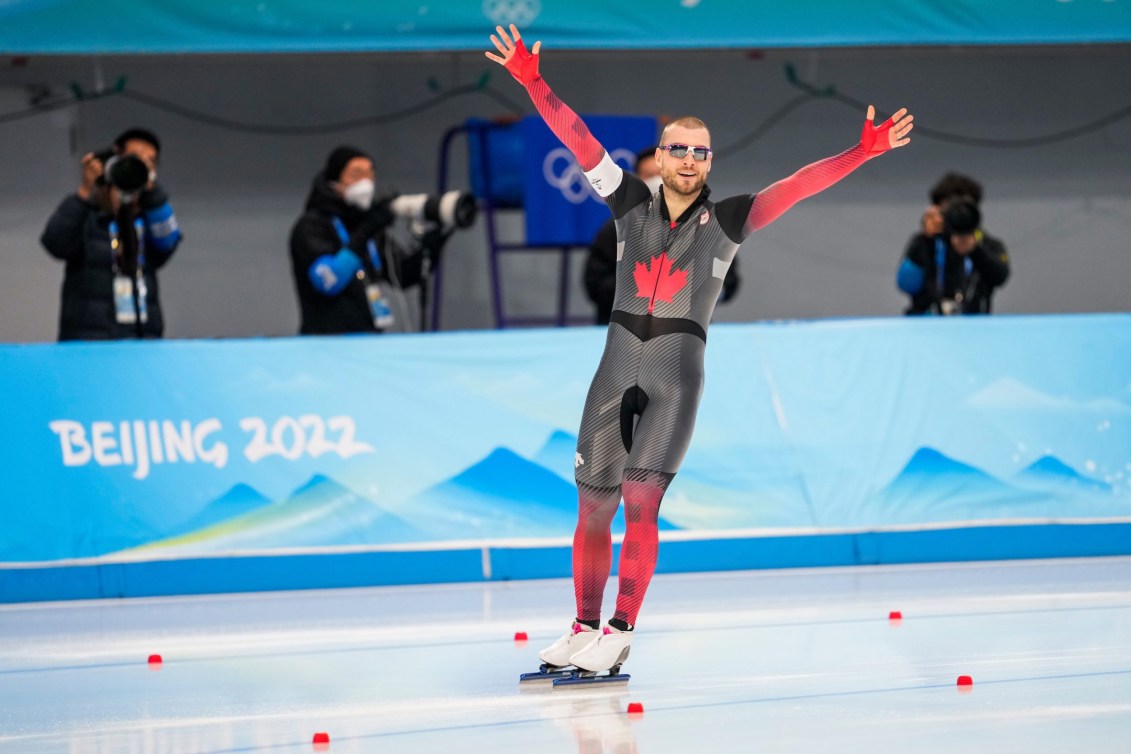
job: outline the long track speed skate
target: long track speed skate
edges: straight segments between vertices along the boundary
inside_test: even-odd
[[[543,663],[537,672],[520,674],[520,684],[552,682],[554,688],[563,688],[602,685],[621,685],[629,683],[630,676],[620,672],[622,664],[629,656],[632,632],[623,632],[607,626],[600,631],[575,621],[570,630],[553,644],[538,654]]]
[[[575,688],[609,685],[627,685],[631,677],[629,674],[620,672],[622,666],[618,664],[606,671],[600,672],[574,669],[568,675],[556,679],[552,681],[554,689]]]
[[[551,645],[540,652],[539,657],[542,663],[538,671],[533,673],[520,674],[520,683],[542,682],[569,677],[575,668],[569,658],[600,638],[601,633],[596,629],[575,620],[568,631]]]
[[[627,684],[631,676],[620,672],[622,665],[629,657],[633,635],[631,631],[621,631],[607,624],[602,630],[597,640],[587,643],[584,648],[571,656],[569,662],[577,669],[567,678],[562,678],[554,681],[555,688],[615,684]]]
[[[524,673],[520,675],[520,684],[524,685],[533,684],[552,683],[553,689],[590,686],[627,684],[631,678],[630,674],[620,672],[621,666],[617,665],[607,671],[601,672],[589,671],[574,667],[565,667],[553,666],[543,663],[537,672]]]
[[[538,671],[534,672],[524,673],[520,675],[520,684],[547,682],[570,678],[575,671],[575,668],[568,666],[564,667],[551,665],[543,662]]]

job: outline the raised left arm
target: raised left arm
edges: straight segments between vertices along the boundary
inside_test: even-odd
[[[842,153],[810,164],[790,176],[771,185],[756,195],[745,223],[744,235],[766,227],[800,201],[821,192],[846,176],[866,161],[885,152],[908,144],[910,140],[908,136],[913,127],[913,116],[907,114],[906,108],[902,108],[879,126],[874,125],[875,109],[869,105],[859,144]]]

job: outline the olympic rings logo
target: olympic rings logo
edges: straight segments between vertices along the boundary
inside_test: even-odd
[[[485,16],[494,23],[502,25],[513,23],[519,27],[531,24],[539,15],[542,9],[540,0],[483,0],[482,10]]]
[[[588,198],[603,204],[603,200],[592,188],[572,153],[564,147],[558,147],[548,152],[543,162],[543,176],[548,184],[558,189],[566,200],[573,204],[583,204]],[[617,148],[610,152],[610,158],[627,170],[631,170],[636,154],[629,149]]]

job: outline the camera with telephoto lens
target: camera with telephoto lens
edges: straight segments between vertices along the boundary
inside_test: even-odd
[[[120,191],[124,198],[132,197],[146,187],[153,177],[148,165],[141,159],[135,155],[129,154],[120,154],[111,148],[94,153],[94,157],[103,163],[103,175],[98,178],[98,184],[112,186]]]
[[[419,194],[400,194],[391,203],[391,209],[394,214],[412,221],[414,233],[420,234],[436,228],[446,233],[456,229],[468,228],[474,221],[477,213],[477,204],[475,196],[471,193],[452,190],[439,195]]]

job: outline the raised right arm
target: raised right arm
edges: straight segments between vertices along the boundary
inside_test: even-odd
[[[605,149],[593,136],[579,116],[553,93],[538,71],[540,42],[535,43],[532,50],[528,50],[523,42],[516,26],[512,24],[509,35],[501,26],[496,28],[497,34],[490,37],[500,55],[489,52],[484,53],[491,60],[504,66],[525,89],[542,118],[557,137],[574,155],[583,171],[589,174],[601,168],[597,175],[588,175],[596,190],[603,196],[611,194],[617,187],[607,185],[611,180],[619,185],[621,169],[609,158]]]

